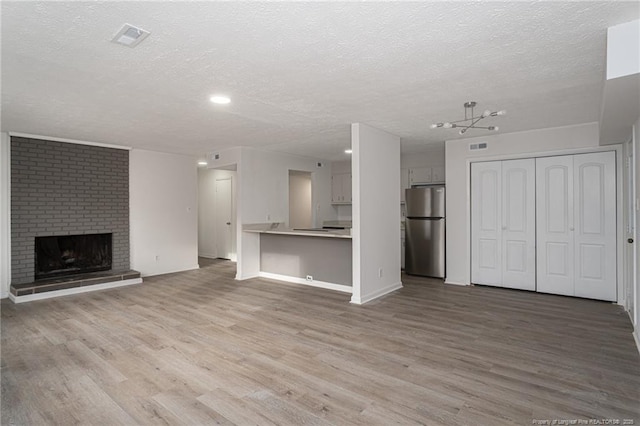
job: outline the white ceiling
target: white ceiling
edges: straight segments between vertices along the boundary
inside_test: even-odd
[[[605,74],[606,27],[640,18],[640,2],[368,2],[346,3],[324,2],[1,2],[2,23],[2,130],[131,146],[139,148],[196,155],[233,146],[252,146],[333,160],[344,159],[343,149],[350,144],[350,123],[363,122],[402,137],[402,151],[409,154],[460,136],[454,129],[428,129],[431,122],[463,119],[463,102],[474,99],[483,109],[507,109],[508,115],[489,119],[506,132],[598,121]],[[109,42],[125,22],[152,32],[149,37],[134,49]],[[230,95],[232,103],[224,107],[210,104],[209,95],[220,92]],[[468,137],[483,135],[482,130],[467,132]]]

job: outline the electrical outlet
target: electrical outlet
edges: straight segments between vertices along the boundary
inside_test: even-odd
[[[306,280],[309,281],[313,281],[313,276],[311,275],[306,275]]]
[[[156,263],[159,259],[159,255],[156,255],[155,258]]]
[[[378,274],[379,278],[382,278],[383,274],[383,268],[379,268],[378,270]]]

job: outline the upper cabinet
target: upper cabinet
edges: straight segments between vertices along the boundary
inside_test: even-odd
[[[443,166],[436,166],[434,167],[428,167],[412,168],[408,169],[409,177],[409,186],[424,184],[441,183],[445,183],[445,170]]]
[[[413,185],[425,183],[432,183],[432,171],[431,167],[423,167],[421,168],[415,168],[409,169],[409,177],[410,185]]]
[[[352,200],[352,177],[351,173],[341,173],[339,174],[334,174],[332,177],[332,204],[351,204]]]
[[[432,167],[432,182],[435,183],[444,183],[445,181],[445,167],[443,166],[440,166],[436,167]]]

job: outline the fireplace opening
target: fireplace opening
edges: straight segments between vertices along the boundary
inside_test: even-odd
[[[110,270],[112,266],[112,233],[94,234],[36,237],[35,242],[35,280],[39,280],[91,272]]]

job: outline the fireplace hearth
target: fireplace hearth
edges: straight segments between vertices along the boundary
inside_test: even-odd
[[[112,233],[92,234],[36,237],[35,238],[35,281],[99,271],[106,271],[112,269]]]

